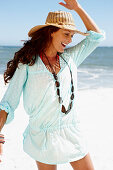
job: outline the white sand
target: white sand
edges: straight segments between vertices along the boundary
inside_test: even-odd
[[[80,117],[81,123],[82,128],[85,134],[88,144],[91,157],[96,170],[112,170],[113,168],[113,131],[113,96],[113,89],[107,88],[100,88],[102,89],[85,90],[79,91],[78,112]],[[23,150],[22,145],[22,134],[26,127],[28,122],[28,117],[24,110],[23,105],[22,97],[21,95],[20,103],[18,107],[15,111],[15,119],[9,124],[4,126],[3,130],[2,131],[5,135],[6,139],[6,143],[4,145],[4,152],[2,158],[2,162],[0,165],[0,170],[36,170],[37,168],[34,160],[27,155]],[[4,76],[0,75],[0,101],[2,97],[7,87],[7,86],[4,85],[3,81],[3,77]],[[58,165],[58,170],[72,170],[71,164],[67,163],[68,164],[64,164]]]

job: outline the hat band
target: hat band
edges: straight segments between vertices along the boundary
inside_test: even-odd
[[[50,22],[52,23],[49,22],[47,22],[44,24],[51,25],[51,24],[58,25],[64,25],[62,26],[67,25],[75,26],[76,25],[68,22],[67,24],[66,22],[64,23],[60,22],[54,23]]]

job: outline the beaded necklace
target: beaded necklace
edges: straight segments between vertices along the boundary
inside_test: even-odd
[[[74,88],[73,83],[72,72],[66,60],[61,56],[61,57],[67,64],[69,68],[71,77],[71,94],[70,98],[71,102],[69,103],[67,111],[64,105],[62,105],[62,107],[61,111],[66,114],[68,114],[72,108],[73,104],[74,94]],[[48,58],[44,52],[44,54],[52,70],[52,73],[55,80],[55,85],[57,89],[58,100],[61,105],[63,102],[62,97],[60,95],[60,91],[59,86],[60,88],[60,83],[59,83],[57,74],[54,72],[53,68],[50,63]]]

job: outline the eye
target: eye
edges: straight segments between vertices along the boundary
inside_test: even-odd
[[[69,36],[69,33],[65,33],[64,32],[65,36]],[[72,39],[74,35],[71,35],[71,37]]]
[[[65,36],[68,36],[69,34],[70,33],[65,33]]]

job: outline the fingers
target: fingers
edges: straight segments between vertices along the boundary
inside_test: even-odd
[[[66,4],[62,3],[64,2],[59,2],[59,4],[65,7],[67,7]]]

